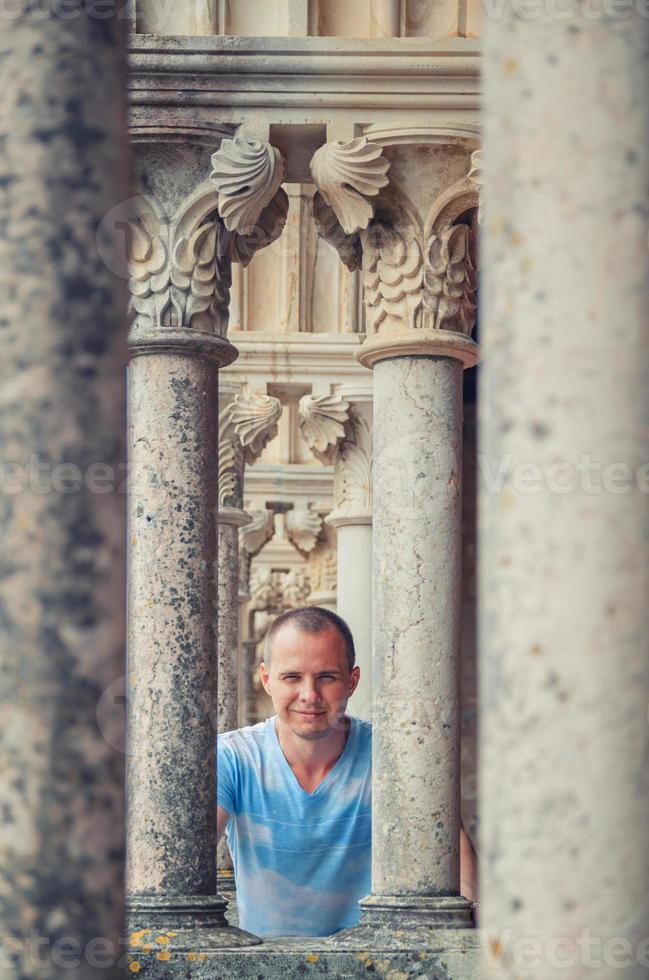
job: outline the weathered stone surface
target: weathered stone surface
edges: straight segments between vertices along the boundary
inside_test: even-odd
[[[459,598],[461,567],[460,541],[462,437],[461,363],[446,358],[415,358],[381,360],[375,367],[374,424],[374,561],[373,818],[372,863],[373,894],[433,896],[459,893]]]
[[[0,970],[3,980],[68,978],[117,977],[111,966],[95,971],[90,943],[100,937],[116,950],[123,910],[123,708],[118,701],[124,669],[125,494],[118,492],[125,475],[126,292],[99,255],[96,232],[104,215],[127,193],[123,46],[117,19],[94,20],[82,9],[72,21],[36,14],[31,3],[19,1],[0,35],[0,277],[1,289],[0,428],[2,557],[0,561],[0,728],[2,735],[0,766]],[[104,256],[115,256],[115,228],[104,237]]]
[[[438,930],[428,932],[425,949],[416,947],[398,951],[376,944],[351,944],[345,949],[336,948],[336,936],[322,939],[304,937],[272,940],[250,950],[223,950],[216,954],[198,952],[167,954],[167,943],[162,947],[155,942],[156,935],[142,938],[142,945],[153,947],[147,952],[132,951],[133,961],[137,966],[137,976],[149,980],[231,980],[235,977],[239,980],[302,980],[306,977],[357,980],[370,977],[382,980],[477,980],[479,969],[479,940],[474,930],[454,930],[450,941],[448,931]]]
[[[649,913],[649,501],[646,475],[649,456],[649,261],[647,238],[649,150],[649,22],[640,8],[630,7],[623,17],[595,19],[580,5],[561,21],[543,6],[534,20],[518,17],[510,8],[489,23],[486,50],[484,365],[481,381],[480,440],[482,454],[480,563],[481,761],[483,876],[483,920],[492,950],[500,950],[493,976],[518,977],[526,954],[529,978],[617,976],[626,980],[646,978]]]
[[[216,666],[214,559],[216,555],[217,458],[214,448],[218,408],[216,365],[206,359],[178,354],[143,355],[132,360],[129,374],[131,443],[129,642],[130,674],[129,890],[133,892],[209,895],[215,893],[214,757]]]

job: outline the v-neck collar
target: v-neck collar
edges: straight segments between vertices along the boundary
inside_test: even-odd
[[[356,738],[357,728],[356,719],[352,716],[345,716],[349,721],[349,729],[346,742],[342,752],[332,767],[312,792],[307,792],[300,784],[283,751],[280,743],[276,726],[278,716],[274,716],[267,721],[271,725],[273,742],[281,764],[293,781],[296,788],[306,799],[313,799],[320,791],[333,777],[350,751],[352,740]]]

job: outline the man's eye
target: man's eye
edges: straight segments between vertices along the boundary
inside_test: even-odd
[[[333,674],[324,674],[320,675],[320,679],[332,680],[335,679]]]

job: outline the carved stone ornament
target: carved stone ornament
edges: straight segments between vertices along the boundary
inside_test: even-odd
[[[336,552],[325,542],[320,542],[309,556],[307,568],[312,593],[335,593],[337,586],[337,559]]]
[[[273,537],[275,528],[273,511],[268,510],[250,510],[249,514],[251,518],[250,523],[239,529],[240,585],[240,591],[248,593],[250,584],[250,569],[252,558],[259,553],[262,549]]]
[[[313,156],[310,169],[314,181],[326,203],[332,208],[344,232],[349,235],[367,227],[374,214],[374,205],[372,200],[389,181],[387,174],[390,164],[384,156],[379,145],[368,142],[367,137],[359,137],[346,143],[335,141],[324,144]]]
[[[455,330],[469,336],[475,323],[476,307],[474,300],[476,288],[476,274],[471,255],[471,229],[465,225],[454,225],[446,230],[439,236],[433,236],[429,246],[425,274],[424,304],[432,322],[424,324],[435,329]]]
[[[244,464],[251,465],[258,459],[268,442],[276,436],[282,408],[278,399],[261,393],[245,393],[239,395],[222,410],[219,419],[219,507],[243,507]]]
[[[246,463],[252,465],[259,457],[268,443],[277,435],[279,421],[282,411],[281,402],[276,397],[258,392],[239,394],[229,406],[229,413],[234,429],[243,449]]]
[[[323,524],[323,518],[318,514],[304,507],[300,507],[287,512],[286,517],[286,529],[287,535],[292,544],[302,553],[307,554],[312,551],[316,544]]]
[[[181,222],[174,227],[159,221],[152,225],[149,210],[144,209],[126,224],[130,279],[130,312],[133,320],[141,319],[142,325],[171,330],[190,328],[225,335],[227,326],[229,291],[231,282],[230,259],[225,253],[222,240],[223,226],[218,220],[208,220],[186,233]]]
[[[325,201],[321,195],[316,193],[313,199],[313,216],[316,229],[319,236],[336,250],[344,265],[353,273],[362,268],[362,249],[359,234],[346,235],[340,225],[334,211]]]
[[[227,229],[243,236],[251,236],[262,212],[278,191],[285,175],[283,159],[278,149],[267,143],[236,135],[233,139],[224,139],[219,150],[213,154],[211,159],[213,168],[210,178],[218,190],[218,209]]]
[[[378,333],[380,328],[417,327],[422,303],[423,269],[423,253],[416,229],[405,226],[400,229],[378,221],[373,223],[363,236],[363,283],[365,294],[367,326],[368,335]]]
[[[202,195],[191,194],[172,221],[163,216],[147,198],[141,197],[123,225],[126,233],[130,280],[130,312],[135,333],[146,333],[148,329],[169,330],[191,329],[225,337],[227,333],[232,260],[247,265],[257,251],[269,245],[281,235],[288,211],[288,198],[280,189],[262,213],[248,237],[228,231],[217,212],[214,191],[210,188]]]
[[[298,413],[298,423],[303,436],[314,456],[324,464],[329,464],[333,462],[339,446],[345,438],[346,433],[345,426],[349,419],[350,402],[337,395],[320,396],[306,395],[300,399]]]
[[[478,222],[482,224],[484,212],[483,205],[483,185],[484,181],[483,162],[483,152],[481,148],[473,152],[471,156],[471,167],[468,173],[468,179],[478,188],[479,194]]]
[[[350,439],[344,442],[339,452],[334,479],[334,499],[336,516],[359,514],[372,514],[372,470],[371,431],[366,419],[361,415],[353,413]]]

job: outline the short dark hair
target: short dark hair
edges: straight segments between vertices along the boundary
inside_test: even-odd
[[[353,637],[350,628],[342,618],[330,610],[320,606],[307,606],[289,610],[279,615],[273,622],[267,632],[264,643],[264,659],[268,665],[271,659],[273,639],[283,626],[290,624],[297,630],[309,633],[317,633],[322,632],[332,627],[337,630],[345,642],[345,651],[350,673],[355,664],[355,649]]]

